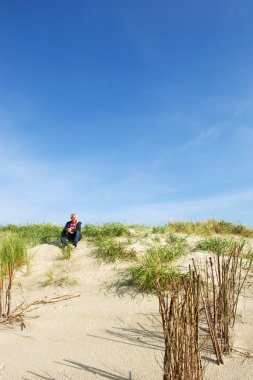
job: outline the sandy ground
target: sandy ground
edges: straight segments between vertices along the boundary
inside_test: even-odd
[[[17,273],[15,283],[15,302],[25,301],[30,302],[48,297],[47,299],[61,295],[79,295],[79,297],[53,304],[41,305],[25,317],[26,328],[22,332],[19,325],[0,325],[0,379],[45,379],[50,380],[73,379],[150,380],[162,379],[161,367],[163,359],[163,337],[159,320],[157,297],[138,294],[134,296],[127,293],[120,294],[108,286],[119,278],[118,269],[126,265],[98,264],[91,254],[92,249],[87,242],[81,241],[70,262],[66,263],[61,259],[61,251],[57,246],[44,244],[30,250],[31,262],[28,275],[26,267]],[[253,379],[253,359],[235,354],[230,358],[226,358],[223,366],[216,365],[210,352],[203,352],[203,362],[206,367],[205,379]],[[238,312],[239,316],[235,329],[235,349],[253,354],[253,298],[251,288],[247,288],[247,292],[240,302]],[[47,279],[46,273],[50,270],[57,275],[65,274],[70,278],[79,282],[73,287],[44,286],[43,282]]]

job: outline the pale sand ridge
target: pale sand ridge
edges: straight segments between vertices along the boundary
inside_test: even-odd
[[[123,380],[130,379],[130,372],[132,380],[155,380],[162,379],[162,372],[159,366],[163,360],[163,337],[159,320],[157,297],[138,294],[134,297],[127,293],[120,296],[107,286],[119,278],[118,269],[123,268],[128,264],[99,264],[91,255],[92,246],[82,240],[70,261],[65,263],[61,258],[61,251],[57,246],[46,244],[30,249],[29,254],[33,256],[29,276],[26,272],[27,268],[16,274],[15,291],[16,303],[24,299],[29,302],[47,297],[49,298],[65,294],[80,294],[80,297],[50,305],[43,305],[27,315],[25,322],[27,327],[23,332],[18,326],[9,327],[0,325],[0,379],[19,379],[85,379],[89,380],[100,379]],[[225,366],[218,366],[210,360],[204,362],[207,366],[205,379],[228,379],[245,380],[253,379],[253,359],[234,357],[225,359]],[[235,345],[253,354],[253,306],[251,289],[247,289],[247,297],[241,299],[238,312],[240,316],[235,329]],[[59,273],[66,272],[69,277],[78,281],[78,285],[74,287],[41,286],[49,269]]]

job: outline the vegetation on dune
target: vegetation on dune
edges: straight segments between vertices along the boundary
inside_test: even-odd
[[[161,257],[158,251],[156,252],[149,251],[142,257],[136,265],[127,268],[126,273],[127,277],[127,281],[122,283],[122,286],[126,284],[135,287],[140,290],[151,293],[155,291],[155,285],[157,280],[159,280],[162,289],[166,289],[169,284],[168,279],[171,277],[178,277],[182,276],[178,270],[173,267],[172,263],[167,261],[163,261],[163,257]]]
[[[114,262],[117,260],[125,261],[136,260],[137,256],[135,250],[127,248],[127,243],[116,241],[114,239],[110,238],[111,239],[97,239],[96,242],[96,247],[95,256],[98,258],[103,260],[107,262]]]
[[[209,237],[197,243],[194,250],[208,251],[223,254],[230,252],[230,251],[233,246],[235,242],[236,241],[232,238],[231,238],[210,237]]]
[[[16,234],[9,234],[1,240],[0,247],[0,317],[3,315],[9,315],[11,310],[12,294],[12,288],[14,275],[16,270],[22,266],[26,261],[26,247],[24,239]]]
[[[206,221],[196,222],[186,221],[188,222],[172,222],[162,226],[154,226],[132,225],[120,223],[106,223],[102,225],[98,225],[88,224],[84,225],[82,229],[84,237],[95,239],[119,237],[129,237],[133,234],[136,235],[144,233],[146,237],[151,234],[164,234],[173,232],[178,233],[184,233],[190,235],[198,235],[202,236],[214,234],[230,234],[253,238],[253,229],[252,229],[240,224],[235,224],[221,220],[211,219]],[[8,232],[17,233],[31,244],[48,243],[59,239],[62,228],[62,226],[57,226],[50,223],[46,224],[33,224],[20,225],[10,224],[4,226],[0,226],[0,236]]]
[[[106,224],[99,226],[88,224],[84,226],[83,233],[84,236],[92,239],[96,247],[95,254],[96,257],[107,262],[114,262],[118,260],[127,261],[136,259],[136,253],[134,250],[127,247],[130,242],[130,238],[131,234],[129,230],[129,225],[122,224],[118,223],[106,223]],[[121,237],[129,238],[127,242],[122,242],[115,239]]]
[[[49,269],[45,274],[45,279],[43,283],[43,286],[50,286],[68,287],[72,287],[78,285],[78,281],[75,279],[69,276],[68,269],[60,269],[62,270],[55,268],[57,269]]]
[[[253,230],[241,224],[235,224],[222,220],[210,219],[210,220],[199,222],[173,222],[167,225],[167,230],[173,232],[190,234],[195,235],[202,235],[219,234],[229,234],[238,235],[244,237],[253,238]]]
[[[129,231],[129,226],[119,223],[106,223],[106,224],[99,226],[94,225],[90,224],[86,224],[83,229],[83,235],[90,238],[99,239],[105,238],[120,237],[124,236],[127,237],[131,235]]]
[[[59,241],[60,234],[63,227],[53,225],[49,223],[47,224],[34,224],[18,225],[10,224],[6,226],[0,226],[0,235],[3,235],[7,233],[16,233],[25,240],[28,245],[33,246],[38,244],[49,243],[55,241]]]
[[[72,256],[73,250],[72,246],[69,244],[67,244],[66,247],[62,247],[61,249],[62,257],[63,260],[70,260]]]
[[[152,247],[140,258],[136,264],[128,268],[126,272],[128,280],[127,279],[128,284],[136,287],[141,290],[149,292],[155,291],[156,282],[159,281],[161,289],[166,289],[169,284],[169,278],[174,277],[179,277],[183,276],[173,265],[173,261],[177,258],[185,254],[187,247],[186,239],[177,237],[173,234],[170,234],[167,238],[167,242],[164,246],[158,245]]]
[[[167,232],[168,230],[168,225],[164,226],[156,226],[152,227],[152,233],[156,233],[154,234],[158,233],[163,234]]]

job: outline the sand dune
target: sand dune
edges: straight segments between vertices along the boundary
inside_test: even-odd
[[[57,246],[45,244],[30,249],[31,264],[29,276],[25,267],[15,277],[15,303],[26,300],[26,302],[68,294],[81,296],[54,304],[40,305],[25,318],[26,328],[22,332],[18,325],[9,326],[5,325],[0,326],[0,379],[85,379],[89,380],[100,379],[123,380],[155,380],[162,379],[163,337],[159,320],[157,296],[138,294],[134,296],[126,293],[118,294],[107,286],[119,278],[118,270],[127,264],[99,264],[91,255],[92,246],[82,240],[70,261],[66,263],[60,258],[61,252]],[[204,359],[204,365],[207,365],[205,379],[253,379],[253,359],[234,354],[232,358],[225,358],[225,366],[219,366],[214,363],[211,356],[207,352],[208,359]],[[235,347],[253,354],[253,305],[251,287],[239,303],[239,315],[235,330]],[[53,285],[45,286],[46,274],[50,269],[55,276],[65,273],[69,280],[79,282],[76,286],[61,287]]]

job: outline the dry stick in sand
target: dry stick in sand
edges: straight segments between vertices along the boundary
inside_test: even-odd
[[[217,303],[217,317],[218,327],[223,353],[231,353],[232,347],[231,332],[235,322],[237,308],[238,304],[239,296],[241,292],[252,264],[252,260],[247,261],[246,268],[243,268],[243,259],[241,258],[244,242],[235,243],[227,256],[221,256],[219,253],[214,264],[217,268],[217,271],[221,274],[217,280],[217,286],[218,292],[216,301]]]
[[[231,352],[232,346],[231,332],[235,322],[239,296],[241,292],[252,264],[252,260],[248,260],[246,268],[243,268],[243,261],[241,255],[244,243],[235,243],[226,257],[218,253],[214,261],[211,257],[206,263],[204,275],[204,283],[201,287],[201,294],[207,321],[211,338],[216,356],[219,363],[223,363],[222,353],[227,354]],[[196,273],[198,272],[193,259],[194,268]]]
[[[0,319],[3,313],[2,303],[3,293],[3,280],[2,275],[1,260],[0,263]]]
[[[204,307],[206,319],[208,324],[209,334],[211,338],[214,350],[217,360],[218,364],[224,364],[221,348],[218,337],[216,323],[216,318],[213,318],[212,313],[212,308],[213,302],[209,300],[210,295],[209,288],[209,284],[208,277],[209,279],[208,266],[208,262],[206,263],[205,272],[205,288],[203,287],[203,283],[201,283],[200,288],[199,290]],[[192,259],[193,263],[194,270],[197,275],[198,271],[194,259]]]
[[[56,297],[50,298],[49,300],[46,296],[44,299],[34,301],[26,305],[24,301],[14,309],[9,315],[2,318],[0,318],[0,323],[2,323],[21,322],[21,329],[25,328],[26,327],[23,319],[25,315],[25,312],[29,312],[36,309],[31,309],[32,307],[37,305],[52,304],[63,301],[75,298],[80,297],[80,294],[76,295],[64,295]]]
[[[203,372],[200,355],[198,325],[199,317],[199,295],[200,277],[195,275],[194,271],[189,271],[189,278],[178,280],[171,278],[170,281],[171,286],[169,292],[162,292],[158,280],[156,284],[159,305],[159,309],[162,320],[165,344],[164,363],[164,371],[163,380],[180,380],[184,379],[203,380]],[[170,304],[168,301],[168,293],[170,296]]]

